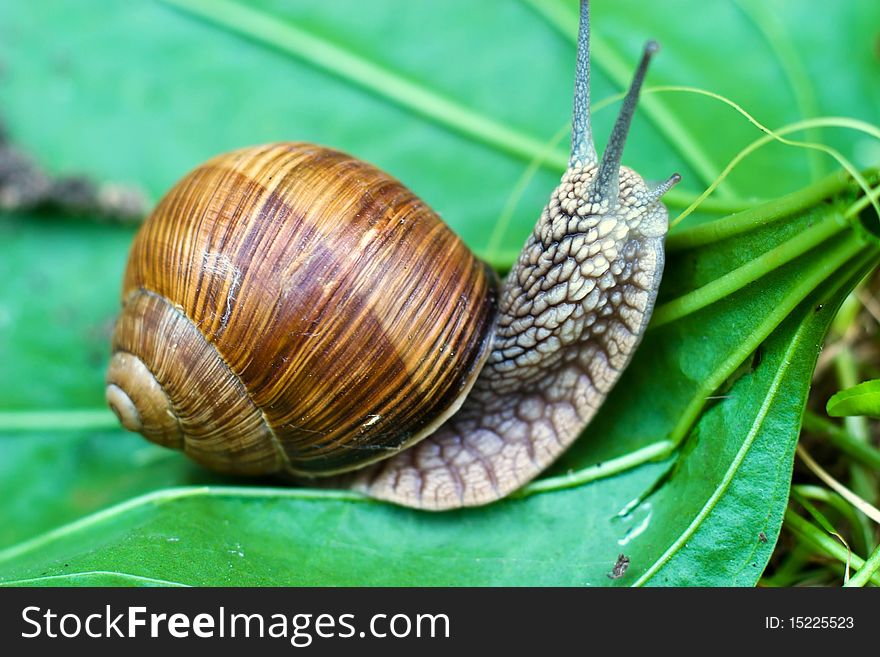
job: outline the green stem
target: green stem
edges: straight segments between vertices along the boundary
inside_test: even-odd
[[[791,492],[793,498],[806,507],[805,500],[812,500],[819,501],[829,505],[840,514],[852,528],[853,548],[856,552],[867,552],[869,548],[863,532],[861,530],[862,517],[853,506],[838,494],[821,486],[800,484],[792,486]]]
[[[559,490],[575,487],[603,478],[609,477],[631,469],[648,462],[663,460],[672,454],[676,446],[671,441],[665,440],[650,444],[619,457],[591,466],[559,476],[549,477],[532,482],[521,490],[515,497],[525,497],[536,493]]]
[[[839,350],[833,361],[839,384],[842,389],[849,388],[859,383],[858,363],[852,351],[847,342],[843,341]],[[850,477],[850,486],[857,495],[872,504],[877,504],[877,480],[875,474],[858,463],[849,463]],[[849,435],[866,445],[870,446],[870,432],[866,418],[862,416],[849,416],[844,419],[844,425]],[[862,515],[862,531],[868,541],[872,535],[873,527],[868,518]],[[853,319],[861,307],[856,294],[851,294],[849,298],[852,302],[849,315]],[[835,325],[840,320],[846,321],[847,317],[841,311],[835,321]],[[844,333],[852,322],[848,322],[845,327],[836,327],[840,333]]]
[[[728,215],[742,211],[758,203],[762,203],[764,199],[724,198],[709,197],[704,199],[699,204],[698,209],[701,213],[720,215]],[[689,208],[698,198],[700,194],[675,187],[663,194],[663,202],[667,207],[681,209]],[[651,90],[644,89],[643,93]]]
[[[864,210],[869,205],[877,201],[880,196],[880,186],[876,186],[868,193],[859,198],[848,210],[846,214],[847,218],[854,216]],[[866,176],[867,181],[872,184],[876,184],[878,176],[876,171],[873,172],[873,177],[869,178]],[[878,216],[878,220],[880,220],[880,216]]]
[[[864,563],[855,574],[851,577],[849,581],[844,584],[845,587],[860,587],[864,586],[870,581],[876,582],[875,576],[880,568],[880,544],[872,552]]]
[[[864,246],[855,235],[848,235],[844,240],[818,258],[808,271],[774,309],[772,313],[768,314],[752,333],[743,337],[738,348],[703,381],[701,387],[696,390],[690,403],[683,411],[669,437],[677,445],[688,433],[705,405],[707,399],[766,338],[794,309],[804,298],[835,271],[857,256]],[[867,257],[876,257],[873,252]]]
[[[791,493],[792,499],[798,502],[812,517],[826,533],[836,536],[843,540],[832,523],[828,519],[809,498],[792,489]]]
[[[839,387],[845,389],[853,387],[860,382],[857,360],[851,349],[844,344],[834,359],[834,363]],[[867,442],[871,439],[866,417],[853,415],[844,418],[844,422],[850,435],[863,442]]]
[[[839,127],[856,130],[880,139],[880,128],[860,120],[843,117],[822,117],[796,122],[773,131],[758,123],[746,113],[746,117],[767,134],[740,150],[728,163],[717,179],[696,199],[692,205],[670,222],[672,229],[699,207],[703,200],[713,193],[719,181],[723,180],[743,159],[773,140],[791,146],[821,151],[835,158],[842,168],[849,173],[868,197],[880,217],[880,204],[873,196],[874,192],[865,178],[853,164],[836,149],[818,143],[786,139],[784,135],[818,126]],[[710,92],[702,92],[729,103],[726,99]]]
[[[703,286],[661,305],[655,310],[649,328],[654,329],[682,318],[724,298],[814,248],[848,226],[841,216],[829,213],[824,219],[774,248],[734,270]]]
[[[845,547],[820,529],[791,510],[787,509],[784,516],[784,526],[801,540],[811,545],[822,553],[845,564],[849,556],[851,565],[855,568],[860,569],[866,564],[865,560],[854,554],[848,553]],[[868,580],[880,586],[880,574],[873,572],[868,575]]]
[[[845,190],[852,180],[846,171],[841,170],[797,191],[741,212],[689,228],[670,232],[666,242],[666,252],[670,253],[717,242],[762,227],[810,207]]]
[[[854,493],[871,504],[877,504],[876,481],[871,471],[866,469],[857,462],[849,463],[850,485]],[[857,363],[848,345],[844,342],[843,347],[837,354],[833,361],[840,386],[844,388],[852,387],[858,383]],[[869,442],[869,433],[866,418],[859,416],[844,417],[845,426],[849,435],[860,441],[867,446]],[[860,514],[860,523],[859,528],[866,542],[870,541],[873,533],[873,527],[871,521],[864,514]],[[857,301],[853,307],[859,307]]]

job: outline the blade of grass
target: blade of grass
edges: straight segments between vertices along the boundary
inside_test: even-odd
[[[828,214],[825,218],[797,235],[736,269],[703,286],[659,306],[654,312],[650,325],[650,329],[655,329],[693,313],[733,293],[777,268],[804,254],[843,230],[849,225],[843,218],[835,214]]]
[[[848,503],[839,495],[823,487],[805,484],[797,484],[792,486],[792,496],[801,501],[801,499],[813,500],[827,504],[839,513],[842,518],[853,528],[851,534],[854,544],[852,549],[859,553],[868,553],[869,545],[865,535],[860,530],[862,516]]]
[[[666,241],[666,252],[670,253],[717,242],[774,222],[799,212],[835,195],[847,188],[852,179],[845,171],[838,171],[817,182],[797,191],[735,214],[670,233]]]
[[[784,526],[803,542],[811,545],[821,553],[838,561],[842,564],[846,564],[848,556],[846,550],[833,539],[789,508],[785,511]],[[865,560],[853,553],[851,560],[853,567],[860,570],[865,565]],[[876,585],[880,585],[880,574],[875,572],[867,578]]]
[[[832,536],[843,545],[847,552],[847,558],[844,575],[844,582],[848,581],[850,575],[851,567],[852,550],[847,542],[844,538],[834,527],[826,517],[819,510],[815,505],[803,496],[792,491],[792,495],[813,518],[828,535]]]
[[[866,122],[846,117],[820,117],[789,124],[773,131],[761,124],[740,106],[717,94],[698,89],[682,87],[667,87],[662,90],[681,90],[708,96],[730,105],[766,134],[748,145],[732,158],[719,176],[694,202],[670,223],[670,230],[676,226],[700,206],[703,200],[709,197],[717,187],[744,158],[772,141],[776,141],[790,146],[821,151],[833,157],[857,182],[880,218],[880,207],[874,192],[864,177],[852,163],[837,150],[824,144],[787,139],[783,135],[805,130],[815,127],[839,127],[858,131],[880,139],[880,128]]]
[[[830,421],[807,409],[803,419],[803,426],[809,431],[822,434],[833,445],[848,455],[868,467],[880,471],[880,451],[869,444],[863,442],[850,435],[849,432]]]
[[[880,544],[873,551],[863,565],[859,569],[844,585],[846,587],[861,587],[867,585],[869,581],[873,581],[880,567]]]
[[[880,524],[880,510],[875,507],[854,493],[849,489],[835,479],[815,461],[803,445],[799,444],[797,447],[797,454],[808,468],[820,479],[837,493],[865,515],[872,519],[875,523]]]

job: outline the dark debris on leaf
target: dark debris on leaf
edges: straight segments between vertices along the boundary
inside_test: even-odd
[[[621,553],[618,558],[611,572],[606,576],[610,579],[620,579],[624,575],[630,564],[630,559],[626,555]]]
[[[138,189],[127,185],[97,183],[84,176],[78,175],[51,177],[30,156],[13,145],[4,127],[0,123],[0,211],[21,211],[54,212],[74,216],[90,216],[109,221],[124,223],[140,222],[146,214],[148,205],[145,195]]]

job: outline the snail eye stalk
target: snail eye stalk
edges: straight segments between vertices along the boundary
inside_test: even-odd
[[[608,199],[612,202],[616,202],[618,194],[619,182],[619,172],[624,148],[643,82],[651,59],[659,50],[659,44],[655,41],[649,41],[645,45],[640,63],[637,69],[618,116],[602,158],[594,184],[595,196],[600,199]]]
[[[596,164],[597,156],[592,136],[590,109],[590,47],[589,4],[588,0],[582,0],[580,7],[579,31],[578,36],[574,100],[573,105],[572,136],[572,143],[569,167]]]

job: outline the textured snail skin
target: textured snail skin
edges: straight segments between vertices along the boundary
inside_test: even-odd
[[[131,251],[122,291],[123,309],[114,334],[106,397],[124,425],[161,444],[178,448],[209,468],[229,473],[315,476],[342,472],[388,456],[427,435],[459,408],[490,353],[498,279],[434,213],[395,178],[350,156],[311,144],[284,143],[245,149],[214,158],[183,178],[164,198],[138,233]]]
[[[349,485],[371,496],[406,506],[435,510],[480,505],[503,497],[531,480],[555,460],[588,424],[630,360],[643,333],[654,304],[664,262],[663,241],[668,225],[667,211],[636,172],[621,166],[618,199],[600,198],[591,187],[597,166],[578,163],[567,171],[504,284],[499,303],[499,316],[491,355],[461,410],[434,433],[409,449],[354,474]]]

